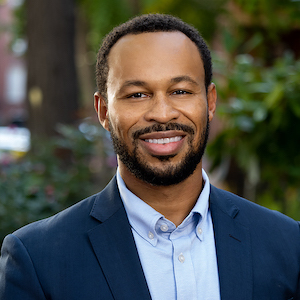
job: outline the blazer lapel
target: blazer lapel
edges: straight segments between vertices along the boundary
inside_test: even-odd
[[[102,193],[100,193],[95,202],[91,215],[102,223],[97,226],[88,233],[92,245],[102,270],[106,278],[112,292],[114,299],[118,300],[137,299],[135,300],[146,299],[151,299],[150,295],[144,275],[140,262],[128,219],[120,197],[115,177]]]
[[[252,273],[252,265],[250,247],[250,237],[248,228],[240,222],[238,217],[239,211],[238,207],[231,201],[229,194],[211,186],[210,201],[210,207],[214,229],[217,256],[219,275],[221,299],[224,300],[239,299],[248,300],[252,299],[252,286],[253,282]]]

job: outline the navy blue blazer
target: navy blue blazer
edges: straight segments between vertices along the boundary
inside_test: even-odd
[[[30,224],[7,236],[3,243],[0,265],[0,300],[40,300],[44,299],[63,300],[87,299],[92,300],[151,300],[129,223],[114,178],[103,191],[82,201],[50,218]],[[299,223],[279,213],[266,209],[232,194],[211,186],[210,207],[214,226],[221,295],[222,300],[277,300],[299,299],[300,250]]]

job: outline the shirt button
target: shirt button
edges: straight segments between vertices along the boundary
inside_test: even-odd
[[[199,226],[197,230],[199,235],[201,235],[203,231],[202,230]]]
[[[184,263],[185,259],[184,255],[181,253],[178,258],[178,260],[182,263]]]
[[[161,231],[166,232],[168,230],[168,226],[165,224],[164,224],[160,226]]]
[[[152,239],[150,240],[154,239],[154,234],[153,233],[149,231],[148,235],[149,239]]]

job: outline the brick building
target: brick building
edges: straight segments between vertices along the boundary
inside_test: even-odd
[[[23,125],[26,118],[25,97],[26,99],[26,66],[23,56],[26,49],[26,43],[24,40],[20,39],[13,41],[13,9],[23,2],[19,0],[0,0],[0,126],[7,126],[12,124]]]

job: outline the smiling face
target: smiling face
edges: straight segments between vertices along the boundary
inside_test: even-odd
[[[176,184],[190,176],[196,168],[201,171],[201,159],[204,151],[208,133],[208,123],[212,118],[215,110],[216,94],[214,84],[210,85],[206,94],[203,63],[196,45],[181,32],[154,32],[123,36],[113,47],[109,55],[109,70],[107,84],[107,102],[96,92],[95,97],[95,105],[100,121],[104,128],[111,131],[114,147],[118,157],[120,172],[134,174],[137,178],[155,185],[165,185]]]

